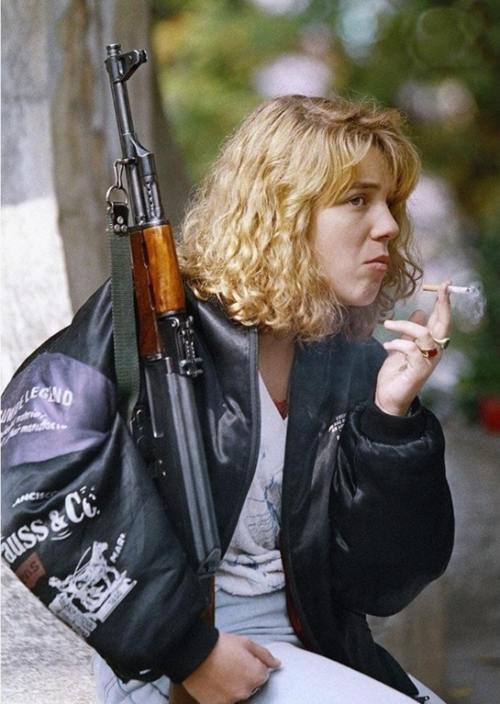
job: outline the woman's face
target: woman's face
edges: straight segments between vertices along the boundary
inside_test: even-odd
[[[399,234],[399,227],[390,210],[388,201],[392,185],[392,178],[385,160],[379,151],[372,147],[366,156],[358,165],[354,183],[338,203],[326,208],[319,208],[314,215],[312,230],[312,244],[317,260],[341,303],[351,306],[365,306],[373,303],[379,291],[389,263],[388,245]]]

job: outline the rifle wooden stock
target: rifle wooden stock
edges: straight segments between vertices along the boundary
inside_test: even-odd
[[[170,690],[170,704],[198,704],[197,700],[194,699],[180,683],[172,683]]]

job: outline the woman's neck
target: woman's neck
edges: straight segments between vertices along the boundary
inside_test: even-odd
[[[271,397],[276,401],[282,401],[286,399],[288,394],[289,379],[293,362],[295,343],[295,339],[293,335],[282,337],[278,337],[272,333],[264,332],[259,332],[259,370]]]

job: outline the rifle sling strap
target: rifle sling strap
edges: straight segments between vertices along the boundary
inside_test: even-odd
[[[128,219],[128,206],[124,203],[114,202],[108,210],[109,218],[108,230],[110,238],[111,270],[114,360],[117,388],[117,410],[130,428],[133,411],[138,399],[140,387],[140,372],[137,339],[131,258],[127,223]]]

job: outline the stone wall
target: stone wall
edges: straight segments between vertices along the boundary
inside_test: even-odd
[[[105,193],[112,180],[112,163],[120,154],[108,78],[103,64],[106,44],[117,42],[125,49],[149,47],[149,4],[123,0],[10,0],[2,5],[2,115],[3,119],[2,162],[3,289],[4,303],[2,371],[4,385],[21,360],[46,338],[69,322],[72,314],[108,276]],[[182,160],[173,142],[162,109],[151,59],[128,85],[137,133],[144,145],[155,149],[165,203],[174,226],[180,219],[188,188]]]
[[[72,312],[62,239],[58,225],[58,207],[55,189],[51,102],[53,83],[52,47],[49,4],[45,2],[13,0],[2,4],[2,221],[3,238],[2,249],[3,315],[2,338],[2,375],[4,385],[22,359],[47,337],[69,321]]]

